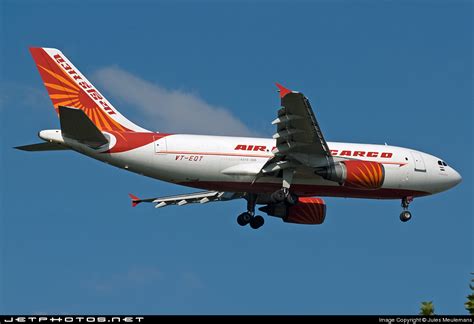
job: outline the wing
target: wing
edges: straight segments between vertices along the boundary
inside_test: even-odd
[[[264,173],[276,171],[287,167],[298,168],[298,166],[313,167],[325,166],[329,163],[331,156],[329,148],[323,135],[310,104],[309,100],[301,93],[289,90],[278,84],[277,85],[280,91],[281,103],[281,107],[278,111],[278,117],[271,123],[277,126],[277,130],[273,137],[276,141],[276,147],[273,151],[275,157],[271,159],[263,169]]]
[[[198,203],[202,204],[210,202],[221,201],[225,201],[229,200],[243,198],[244,193],[225,192],[215,191],[203,191],[194,193],[179,195],[153,198],[141,199],[137,197],[132,194],[128,194],[132,200],[132,206],[134,207],[138,204],[142,202],[147,202],[156,203],[155,208],[159,208],[164,207],[170,205],[177,205],[182,206],[191,203]]]

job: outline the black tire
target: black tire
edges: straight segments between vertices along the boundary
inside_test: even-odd
[[[400,219],[402,222],[406,222],[410,220],[412,216],[410,212],[408,211],[403,211],[400,215]]]
[[[240,226],[244,226],[250,223],[252,216],[247,212],[245,212],[241,214],[237,217],[237,222]]]
[[[253,217],[250,222],[250,227],[254,229],[257,229],[264,225],[264,218],[262,216],[258,215],[258,216]]]
[[[286,197],[286,194],[283,189],[279,189],[281,190],[275,191],[275,192],[271,194],[271,198],[273,202],[278,203],[284,201]]]
[[[293,194],[289,194],[286,198],[286,201],[289,205],[293,205],[292,206],[297,204],[298,202],[298,198],[297,196]]]

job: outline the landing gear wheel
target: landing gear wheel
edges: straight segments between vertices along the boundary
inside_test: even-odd
[[[408,211],[403,211],[400,215],[400,219],[402,222],[406,222],[410,220],[412,216],[410,212]]]
[[[284,189],[280,189],[271,194],[271,198],[273,202],[278,203],[284,201],[287,195],[287,194]]]
[[[244,226],[250,223],[252,219],[252,217],[249,212],[245,212],[241,214],[237,217],[237,222],[240,226]]]
[[[402,222],[406,222],[410,220],[412,216],[410,212],[408,210],[410,204],[413,200],[413,198],[412,196],[402,197],[401,207],[402,205],[403,210],[400,215],[400,219]]]
[[[250,221],[250,227],[254,229],[257,229],[264,225],[264,219],[263,217],[258,215],[258,216],[253,217]]]
[[[295,205],[298,201],[298,197],[290,192],[287,188],[283,188],[271,194],[271,200],[275,203],[279,203],[284,201],[290,205]]]
[[[297,196],[293,194],[289,193],[286,198],[286,202],[290,205],[292,205],[292,206],[297,204],[298,202],[298,196]]]

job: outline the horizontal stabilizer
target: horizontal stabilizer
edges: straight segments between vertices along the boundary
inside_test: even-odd
[[[108,140],[84,112],[85,111],[75,108],[67,107],[63,106],[59,106],[59,112],[62,135],[88,145],[94,148],[97,148],[108,143]]]
[[[45,143],[40,143],[22,146],[15,147],[15,149],[17,149],[25,151],[48,151],[65,150],[69,150],[69,148],[63,145],[57,143],[51,142],[43,142]]]

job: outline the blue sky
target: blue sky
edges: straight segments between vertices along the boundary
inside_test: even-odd
[[[433,300],[438,314],[466,314],[463,307],[473,266],[473,190],[472,1],[418,1],[212,2],[71,2],[56,1],[34,2],[4,0],[0,2],[1,122],[0,313],[268,314],[417,314],[420,302]],[[251,132],[269,137],[279,101],[274,81],[305,93],[310,99],[327,140],[390,144],[415,148],[443,158],[463,175],[463,182],[448,192],[415,200],[411,207],[414,219],[403,225],[399,220],[400,202],[327,198],[328,213],[323,226],[288,225],[275,218],[267,218],[265,226],[256,231],[236,225],[236,216],[245,209],[245,201],[156,209],[146,205],[132,209],[127,195],[130,191],[140,196],[155,196],[193,191],[189,189],[124,172],[71,152],[29,153],[12,150],[13,146],[38,142],[37,131],[60,126],[28,50],[30,46],[58,47],[95,84],[122,113],[135,122],[157,130],[206,132],[219,122],[212,113],[219,111],[241,128],[229,128],[229,132]],[[156,111],[170,111],[180,99],[199,110],[205,123],[188,118],[177,124]],[[129,89],[143,89],[141,97]]]

